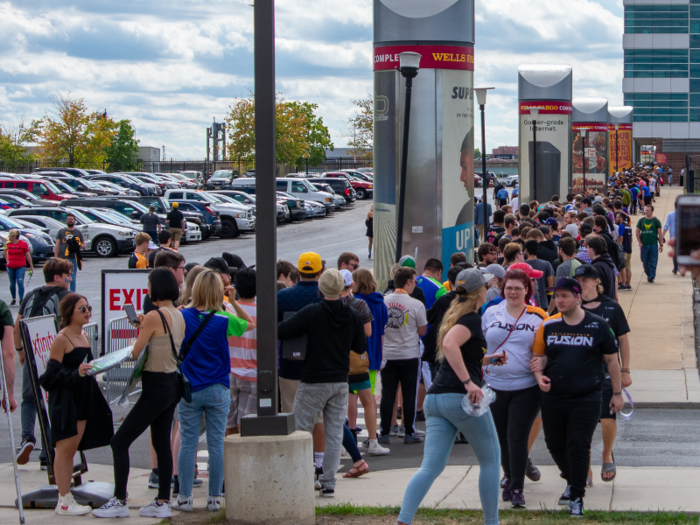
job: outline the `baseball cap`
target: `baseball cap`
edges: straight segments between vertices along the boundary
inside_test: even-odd
[[[318,289],[326,298],[333,299],[337,299],[343,291],[344,287],[344,281],[342,276],[338,270],[334,269],[329,269],[323,273],[319,281]]]
[[[470,268],[462,271],[458,274],[455,280],[455,291],[459,292],[461,290],[467,293],[470,293],[486,285],[487,281],[484,275],[477,269]]]
[[[173,204],[172,202],[172,206],[173,208],[177,208],[179,207],[179,203],[175,202]]]
[[[345,269],[341,269],[340,273],[344,280],[344,284],[346,288],[347,287],[352,285],[354,281],[353,280],[352,274],[349,270]]]
[[[402,267],[409,267],[415,269],[416,269],[416,263],[415,258],[409,255],[404,255],[406,256],[401,257],[399,261],[399,266]]]
[[[312,252],[307,252],[300,255],[298,262],[298,270],[303,273],[317,273],[321,271],[323,266],[321,258],[319,254]],[[305,271],[304,268],[308,268]]]
[[[244,262],[241,257],[235,254],[231,254],[227,252],[223,252],[222,257],[227,263],[229,267],[238,268],[236,269],[248,268]]]
[[[546,291],[567,290],[575,294],[582,294],[580,283],[575,279],[571,277],[562,277],[556,282],[555,286],[546,288]]]
[[[589,264],[582,264],[576,268],[575,273],[575,278],[582,277],[586,277],[590,278],[595,279],[599,278],[599,273],[596,268]]]
[[[556,218],[552,217],[549,217],[545,222],[545,224],[555,228],[558,228],[558,222]]]
[[[238,269],[231,269],[226,262],[222,257],[211,257],[204,265],[204,267],[212,270],[219,273],[226,273],[230,274]]]
[[[526,273],[528,277],[537,279],[543,276],[543,272],[535,269],[528,264],[522,262],[520,263],[511,264],[508,268],[508,271],[513,270],[520,270]]]
[[[502,279],[505,277],[506,273],[505,269],[501,266],[494,263],[480,269],[484,277],[487,282],[491,280],[495,277]]]
[[[588,205],[591,205],[593,201],[590,198],[586,197],[581,201],[581,202]]]

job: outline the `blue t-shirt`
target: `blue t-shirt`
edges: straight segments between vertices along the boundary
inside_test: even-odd
[[[437,284],[434,280],[422,275],[416,278],[416,284],[423,290],[426,301],[425,308],[427,310],[431,308],[437,298],[446,293],[446,289],[441,284]]]
[[[519,187],[515,187],[512,191],[511,193],[513,197],[517,196],[519,193]]]
[[[497,194],[498,198],[502,200],[506,200],[508,197],[508,192],[505,188],[500,190],[499,191]]]
[[[361,294],[354,294],[355,297],[364,300],[367,304],[374,318],[372,322],[372,335],[367,340],[367,350],[370,361],[369,370],[380,370],[383,356],[382,349],[382,337],[385,332],[385,327],[388,321],[388,312],[385,304],[383,295],[379,292],[375,292],[367,295]]]
[[[650,196],[650,191],[648,186],[643,186],[641,189],[644,195],[644,197]]]
[[[191,384],[193,393],[218,383],[223,384],[226,388],[230,388],[229,376],[231,367],[228,340],[228,336],[240,336],[246,331],[247,325],[246,321],[229,312],[217,312],[211,319],[192,345],[182,365],[182,371]],[[205,311],[199,311],[195,308],[186,308],[181,311],[186,324],[184,342],[188,341],[194,334],[209,312]]]
[[[638,196],[639,190],[636,186],[635,186],[629,189],[629,190],[632,196],[632,200],[636,200]]]
[[[622,246],[624,253],[631,254],[632,252],[632,229],[630,225],[625,225],[624,223],[617,226],[618,228],[618,235],[623,239]]]

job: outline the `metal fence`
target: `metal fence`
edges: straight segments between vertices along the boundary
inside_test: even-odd
[[[100,356],[99,335],[99,330],[97,322],[93,322],[84,326],[83,330],[86,334],[90,342],[93,358],[96,358]]]
[[[105,338],[105,354],[119,350],[133,344],[133,340],[137,337],[138,330],[129,323],[128,318],[125,316],[112,320],[107,324],[104,336]],[[105,384],[105,398],[109,404],[115,403],[122,395],[134,368],[134,361],[129,359],[117,367],[107,371],[103,375],[103,380]],[[140,381],[133,394],[140,393]]]

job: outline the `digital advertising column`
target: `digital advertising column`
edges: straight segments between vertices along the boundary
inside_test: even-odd
[[[632,167],[633,163],[632,146],[633,112],[634,107],[628,106],[620,107],[608,107],[608,130],[609,158],[608,163],[611,168],[611,173],[624,171]]]
[[[573,193],[590,192],[597,192],[605,196],[609,169],[608,146],[608,102],[606,98],[573,98],[572,131],[573,187]],[[585,184],[583,168],[585,164]]]
[[[388,279],[391,266],[395,263],[397,211],[406,83],[398,70],[400,52],[411,51],[421,54],[420,67],[417,77],[413,79],[403,233],[403,254],[415,256],[419,272],[428,258],[440,258],[444,265],[455,251],[463,251],[471,261],[473,248],[474,174],[474,113],[473,80],[474,0],[432,0],[428,2],[407,2],[403,0],[374,0],[374,247],[374,272],[381,285]]]
[[[572,67],[567,65],[534,64],[519,66],[518,71],[519,126],[519,194],[521,203],[528,203],[535,198],[540,202],[547,202],[554,195],[565,196],[569,191],[571,183],[571,137],[570,133],[572,109]],[[538,115],[533,115],[532,109],[538,110]]]

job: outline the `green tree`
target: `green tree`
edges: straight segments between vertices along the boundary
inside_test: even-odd
[[[105,148],[105,157],[110,169],[117,171],[134,171],[138,169],[137,154],[138,156],[138,145],[139,141],[134,138],[135,131],[130,120],[119,120],[117,132],[112,138],[110,145]]]
[[[349,154],[355,156],[372,159],[373,143],[374,109],[372,94],[368,94],[365,98],[358,99],[350,101],[356,106],[357,113],[346,122],[346,135],[349,139],[350,150]]]
[[[479,148],[475,148],[474,153],[474,158],[481,158],[481,153]]]

